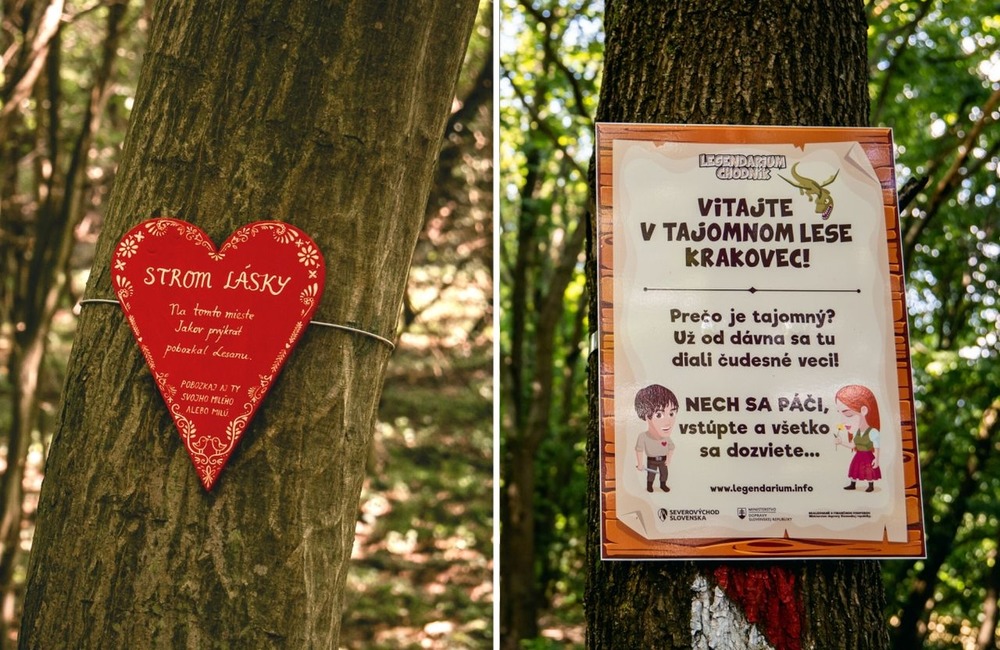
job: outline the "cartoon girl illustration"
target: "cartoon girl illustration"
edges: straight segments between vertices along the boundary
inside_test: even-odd
[[[881,479],[880,456],[880,416],[875,396],[867,387],[859,385],[845,385],[835,395],[836,407],[842,418],[844,426],[848,433],[848,441],[843,441],[835,432],[835,445],[847,447],[855,452],[848,470],[849,485],[845,486],[844,490],[856,490],[856,481],[868,481],[866,492],[874,492],[874,481]]]

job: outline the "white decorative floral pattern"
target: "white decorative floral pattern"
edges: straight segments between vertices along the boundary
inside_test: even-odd
[[[299,262],[308,267],[318,265],[319,253],[317,249],[311,245],[307,244],[301,246],[298,252],[298,256]]]

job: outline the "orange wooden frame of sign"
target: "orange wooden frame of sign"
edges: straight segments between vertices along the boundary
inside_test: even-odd
[[[600,123],[596,128],[597,165],[598,311],[600,483],[602,559],[774,559],[924,557],[926,553],[924,532],[904,285],[891,129],[879,128],[708,126]],[[903,497],[894,504],[899,532],[893,542],[887,533],[879,539],[825,538],[782,534],[763,536],[751,534],[720,535],[716,528],[702,537],[695,532],[681,537],[643,536],[619,517],[617,490],[621,474],[634,485],[644,480],[635,457],[633,424],[629,426],[616,443],[616,414],[619,429],[623,422],[637,422],[631,399],[620,396],[616,404],[616,355],[624,355],[616,338],[616,312],[622,291],[614,262],[617,250],[625,265],[622,242],[615,243],[615,221],[625,209],[616,205],[616,184],[623,182],[625,172],[615,170],[615,142],[648,142],[653,147],[690,143],[715,147],[712,151],[757,149],[765,151],[778,145],[800,149],[853,142],[866,155],[881,187],[884,230],[888,255],[889,286],[880,290],[891,302],[891,316],[882,310],[884,323],[891,323],[891,331],[876,334],[885,350],[885,384],[891,384],[891,346],[894,342],[898,391],[898,423],[891,423],[902,469],[896,488]],[[844,466],[839,476],[847,479],[845,453],[838,449],[834,460]],[[694,436],[675,436],[678,449],[694,440]],[[672,494],[653,495],[665,504],[679,492],[676,486]],[[798,189],[774,182],[800,201]],[[791,184],[790,165],[777,171]],[[728,190],[738,186],[738,182],[718,183]],[[720,383],[727,381],[720,370],[713,369]],[[682,405],[678,420],[691,416]],[[659,509],[661,521],[669,510]],[[696,278],[704,269],[691,269]],[[828,418],[832,421],[836,414],[831,407]],[[830,498],[844,498],[829,490]],[[841,219],[855,218],[842,211]],[[868,225],[878,233],[880,224]],[[656,363],[669,366],[666,358]],[[674,378],[684,373],[673,370]]]

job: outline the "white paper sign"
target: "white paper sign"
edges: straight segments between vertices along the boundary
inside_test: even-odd
[[[901,389],[897,333],[905,338],[905,315],[901,312],[902,278],[889,247],[884,186],[865,146],[851,139],[801,141],[794,129],[768,129],[774,142],[713,142],[702,133],[692,141],[617,137],[608,142],[599,126],[604,166],[598,171],[610,187],[610,213],[601,217],[602,361],[604,388],[612,397],[602,419],[610,449],[605,466],[613,476],[613,518],[635,535],[640,556],[687,555],[683,540],[713,540],[712,550],[692,555],[738,555],[730,546],[714,547],[714,540],[804,540],[803,554],[815,554],[815,540],[885,543],[887,550],[872,555],[904,555],[913,550],[907,496],[914,493],[915,468],[907,478],[905,450],[916,450],[911,411],[901,412],[911,399],[908,375]],[[670,551],[640,541],[672,540]],[[838,544],[837,554],[856,554]]]

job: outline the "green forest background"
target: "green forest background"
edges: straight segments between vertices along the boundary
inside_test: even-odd
[[[1000,3],[995,1],[869,0],[866,5],[872,126],[892,126],[897,152],[897,180],[913,198],[901,214],[928,554],[926,560],[882,562],[887,599],[885,613],[897,648],[911,650],[903,638],[914,639],[925,648],[997,649],[1000,522],[1000,334],[996,286],[1000,280],[1000,212],[997,201],[1000,148]],[[499,197],[500,259],[501,524],[503,544],[531,550],[537,630],[529,630],[523,647],[582,647],[585,497],[586,362],[589,350],[586,295],[584,289],[584,234],[589,201],[587,181],[602,64],[603,2],[588,0],[501,0]],[[511,514],[533,518],[531,535],[512,535]],[[529,480],[515,470],[527,464],[533,468]]]

